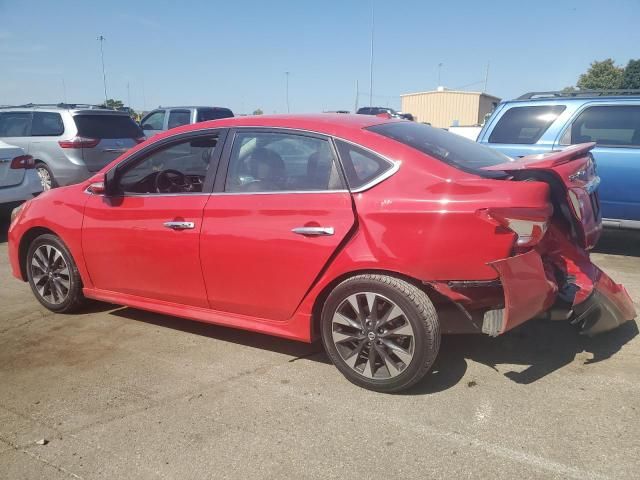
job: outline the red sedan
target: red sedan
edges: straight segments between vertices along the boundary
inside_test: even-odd
[[[560,152],[514,160],[458,136],[420,124],[361,115],[326,115],[241,117],[207,122],[171,130],[133,148],[86,182],[46,192],[14,211],[9,234],[9,253],[14,276],[29,283],[37,299],[52,312],[68,312],[80,307],[87,298],[309,342],[320,336],[331,361],[352,382],[369,389],[390,392],[407,388],[425,376],[437,356],[441,333],[481,333],[497,336],[532,318],[544,316],[573,322],[587,335],[610,329],[636,316],[627,291],[590,262],[589,253],[602,231],[595,167],[589,151],[594,144],[577,145]]]

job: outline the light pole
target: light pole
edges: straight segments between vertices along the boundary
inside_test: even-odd
[[[370,108],[373,104],[372,98],[373,96],[373,66],[374,44],[374,27],[375,23],[374,10],[374,4],[372,0],[371,9],[372,9],[371,16],[371,31],[370,54],[370,71],[369,104]]]
[[[437,87],[440,87],[441,85],[441,68],[443,65],[443,63],[439,63],[438,66],[438,83]]]
[[[108,100],[107,91],[106,76],[104,60],[103,42],[107,39],[102,35],[101,35],[96,38],[100,42],[101,58],[102,65],[103,79],[104,92],[105,100],[105,106]]]
[[[287,113],[290,113],[289,94],[289,78],[290,72],[288,71],[285,72],[286,80],[286,99]]]

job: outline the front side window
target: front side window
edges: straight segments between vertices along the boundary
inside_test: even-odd
[[[31,120],[31,113],[27,112],[5,112],[0,114],[0,137],[21,137],[28,136]]]
[[[162,111],[157,111],[152,113],[143,120],[142,125],[143,130],[163,130],[164,126],[165,110],[160,110]]]
[[[64,134],[64,125],[60,114],[52,112],[34,112],[32,123],[31,136],[58,136]]]
[[[176,128],[177,127],[190,124],[191,114],[190,110],[171,110],[169,114],[168,123],[168,129]]]
[[[289,191],[324,191],[344,188],[329,141],[325,139],[293,134],[273,133],[242,132],[235,135],[225,186],[226,192],[266,192]]]
[[[125,167],[116,174],[117,189],[120,193],[129,194],[154,194],[179,193],[190,194],[202,192],[205,178],[211,166],[218,140],[217,134],[198,137],[164,146],[138,161]]]
[[[596,106],[585,109],[575,120],[561,143],[566,144],[574,144],[596,142],[598,146],[617,147],[640,147],[640,106]]]
[[[506,144],[535,144],[542,136],[559,115],[567,108],[563,105],[543,105],[540,106],[512,107],[503,114],[493,129],[489,137],[489,143]]]

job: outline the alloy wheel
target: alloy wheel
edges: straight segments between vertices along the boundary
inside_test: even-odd
[[[46,168],[42,167],[36,167],[36,170],[41,182],[44,191],[50,190],[52,187],[52,181],[51,176],[49,172]]]
[[[69,294],[71,283],[69,267],[61,251],[51,245],[46,244],[40,246],[35,250],[31,259],[30,267],[33,283],[38,293],[45,301],[55,305],[63,303]]]
[[[395,377],[404,371],[410,363],[414,355],[415,343],[414,331],[406,315],[398,305],[389,299],[379,294],[371,292],[362,292],[348,296],[337,308],[332,319],[332,336],[333,342],[341,358],[352,370],[369,379],[387,379]]]

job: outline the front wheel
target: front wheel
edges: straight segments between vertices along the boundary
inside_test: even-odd
[[[36,238],[31,244],[27,252],[26,265],[28,280],[32,290],[38,301],[48,309],[55,312],[64,313],[75,311],[83,305],[85,300],[82,291],[82,285],[78,269],[67,247],[57,236],[50,234],[45,234]]]
[[[322,340],[328,355],[334,364],[349,381],[364,388],[381,392],[397,392],[408,388],[423,378],[431,367],[437,355],[440,342],[440,328],[435,308],[425,292],[408,282],[391,276],[372,274],[353,276],[339,284],[329,295],[322,311]]]

